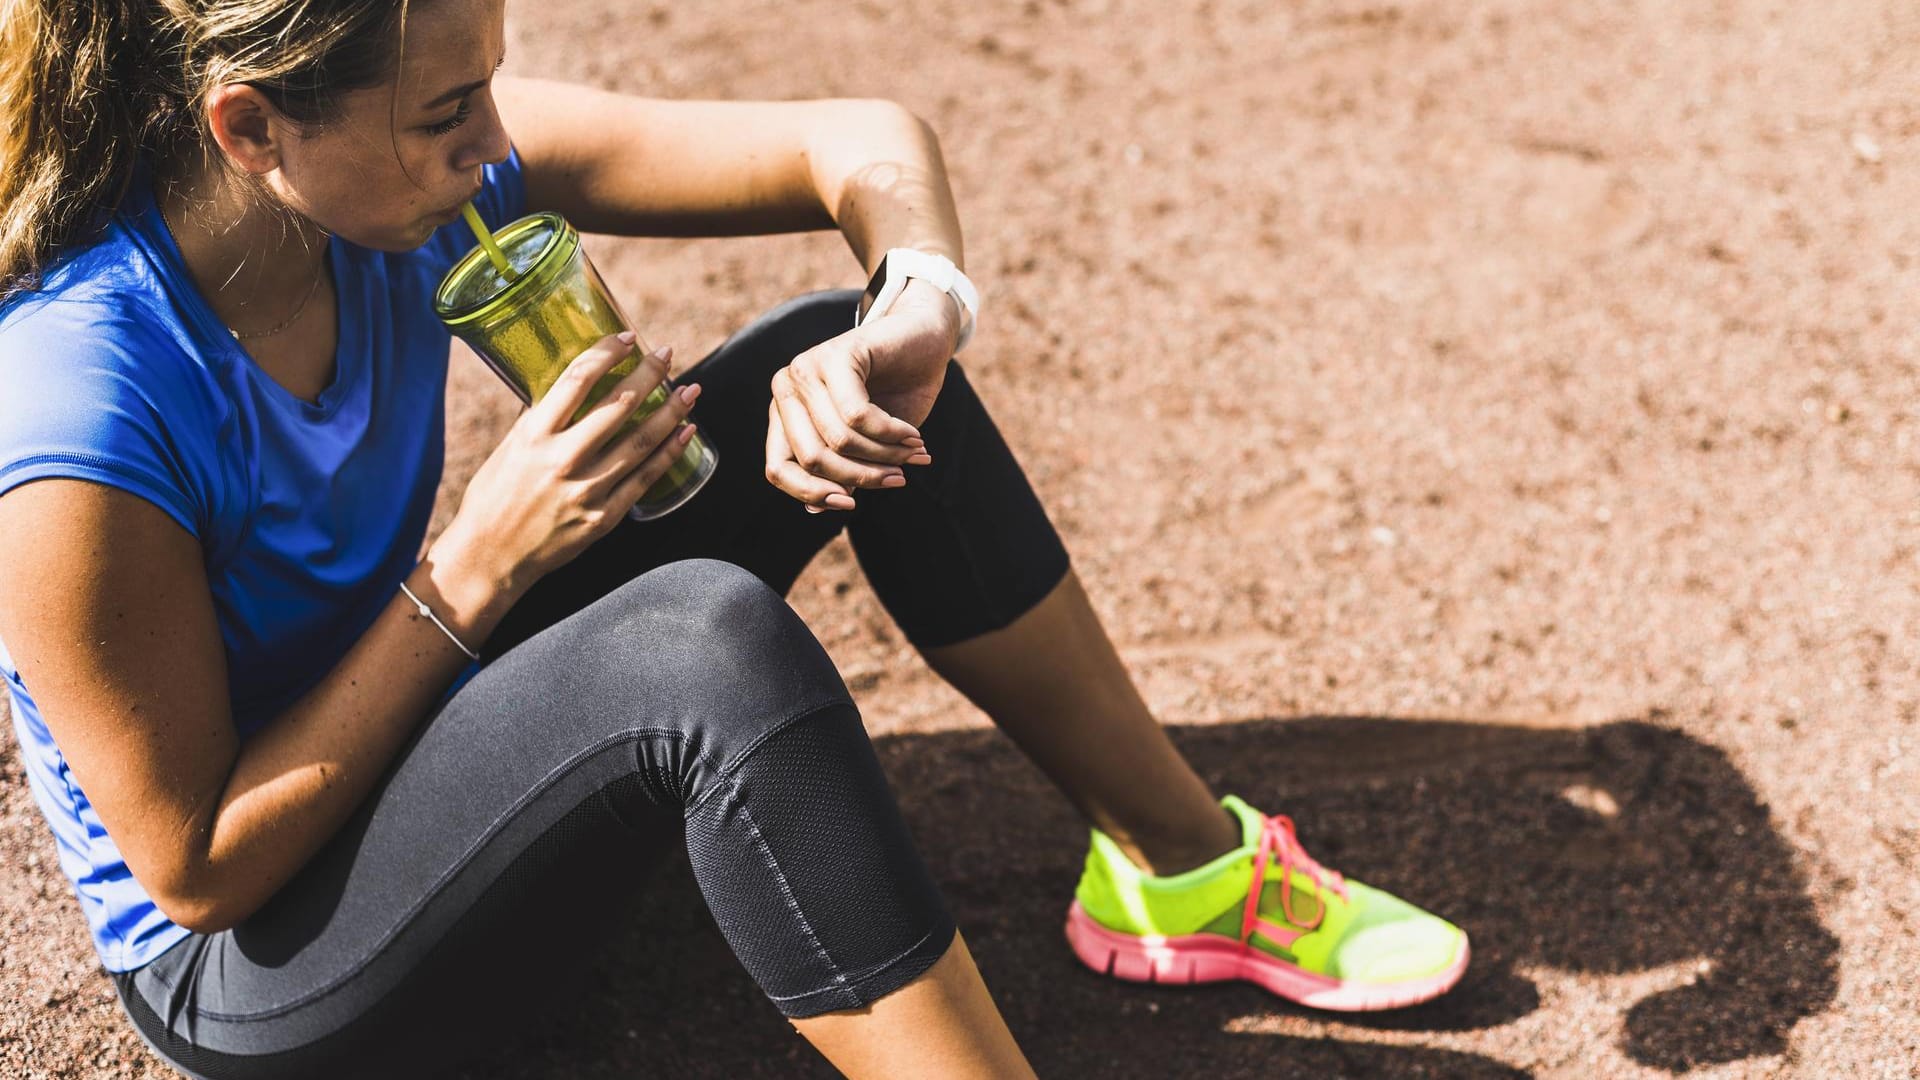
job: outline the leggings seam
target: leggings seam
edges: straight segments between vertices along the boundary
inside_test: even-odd
[[[911,945],[892,956],[853,973],[842,973],[833,987],[826,987],[798,994],[785,996],[767,995],[775,1003],[798,1002],[858,985],[884,973],[917,952],[936,934],[948,929],[944,923],[930,929]]]
[[[802,929],[817,955],[827,966],[837,988],[845,985],[846,977],[820,939],[793,892],[788,878],[754,819],[749,808],[741,802],[740,812],[766,864],[771,870],[785,904]],[[737,789],[737,785],[730,780],[728,786]]]
[[[195,1015],[210,1020],[241,1023],[275,1018],[335,993],[371,965],[424,907],[443,892],[448,882],[471,864],[476,853],[499,834],[502,828],[532,801],[540,797],[595,756],[618,745],[634,743],[647,736],[661,736],[683,743],[689,738],[686,732],[662,728],[627,729],[598,741],[557,765],[498,816],[490,824],[373,943],[365,956],[329,983],[272,1008],[240,1015],[195,1008]],[[812,704],[787,716],[734,757],[734,762],[716,774],[722,779],[729,778],[739,762],[773,734],[825,708],[844,703],[844,699],[835,699],[822,703]],[[704,767],[711,767],[711,760],[705,752],[697,752],[694,759]],[[690,814],[698,803],[686,806],[682,814]],[[703,804],[714,792],[710,792],[699,801]]]
[[[858,707],[847,698],[836,697],[795,711],[780,721],[770,726],[741,749],[716,773],[716,779],[730,781],[748,759],[769,740],[794,725],[836,706]],[[714,787],[684,808],[689,817],[725,787],[716,783]]]

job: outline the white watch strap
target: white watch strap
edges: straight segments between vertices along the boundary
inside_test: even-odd
[[[866,318],[875,318],[885,313],[904,289],[910,277],[926,280],[955,298],[962,310],[962,325],[955,349],[956,354],[966,345],[978,324],[980,305],[979,291],[962,271],[946,256],[908,248],[892,248],[885,255],[886,277],[876,298],[866,313]]]

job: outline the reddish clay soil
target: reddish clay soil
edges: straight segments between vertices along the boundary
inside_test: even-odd
[[[1213,783],[1294,815],[1320,858],[1452,916],[1475,935],[1475,966],[1443,1003],[1371,1019],[1316,1016],[1242,988],[1139,990],[1078,969],[1057,932],[1085,838],[1064,804],[975,710],[923,666],[869,593],[843,540],[828,549],[791,594],[858,696],[922,844],[1015,1031],[1045,1076],[1374,1077],[1910,1077],[1920,1056],[1920,731],[1916,263],[1920,258],[1920,19],[1900,0],[1590,4],[1519,0],[1104,0],[901,4],[752,0],[715,4],[516,3],[511,67],[678,97],[890,96],[940,130],[988,318],[963,361],[1040,491],[1144,693]],[[739,972],[680,866],[661,877],[599,968],[591,995],[473,1078],[827,1076]],[[8,744],[0,766],[1,1074],[23,1077],[163,1076],[122,1022]],[[781,298],[861,278],[837,236],[600,243],[593,249],[653,338],[691,361]],[[458,357],[446,496],[455,496],[515,409],[489,373]]]

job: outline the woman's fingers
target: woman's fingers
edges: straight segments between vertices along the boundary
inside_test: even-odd
[[[674,389],[664,404],[636,423],[631,424],[612,440],[605,451],[582,477],[597,491],[610,491],[634,470],[643,466],[656,449],[669,443],[698,398],[700,389],[696,383]]]
[[[904,476],[900,467],[853,460],[829,446],[817,426],[803,390],[790,368],[781,368],[772,379],[773,405],[785,426],[785,434],[791,455],[808,473],[847,487],[882,487],[903,486]],[[900,480],[888,483],[888,477],[899,476]],[[909,449],[902,460],[913,452]]]
[[[554,432],[566,428],[598,381],[630,353],[636,338],[632,332],[625,331],[601,339],[572,360],[542,398],[529,411],[538,414],[537,421],[546,432]]]
[[[604,397],[593,405],[566,430],[564,437],[575,441],[583,458],[590,459],[635,412],[643,408],[657,408],[666,402],[668,387],[662,386],[670,369],[672,346],[665,346],[644,357],[635,369],[612,386]]]
[[[624,514],[659,480],[685,451],[696,433],[696,426],[690,423],[676,429],[632,470],[614,486],[607,500],[607,509]]]
[[[856,504],[846,488],[811,473],[799,465],[791,449],[783,415],[777,400],[769,403],[769,418],[766,451],[766,477],[770,483],[808,506],[810,513],[824,508],[851,510]]]
[[[866,400],[863,387],[857,390],[858,400],[850,402],[836,396],[825,383],[796,368],[791,369],[802,403],[808,411],[815,429],[825,446],[840,456],[863,464],[900,465],[914,452],[912,447],[885,444],[858,429],[864,424],[870,424],[869,415],[884,412]]]
[[[822,388],[835,407],[835,413],[867,442],[885,448],[885,455],[867,454],[856,449],[852,454],[874,461],[887,461],[898,466],[914,453],[915,446],[925,446],[918,429],[875,404],[866,387],[866,378],[849,363],[820,363],[807,368],[822,384]]]

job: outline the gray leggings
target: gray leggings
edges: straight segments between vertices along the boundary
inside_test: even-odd
[[[704,385],[696,417],[721,452],[721,469],[696,500],[660,522],[627,523],[530,592],[488,644],[483,669],[420,728],[355,816],[264,908],[230,931],[189,937],[140,970],[114,976],[125,1008],[146,1041],[179,1069],[201,1078],[428,1075],[490,1049],[528,1027],[530,1016],[564,998],[626,914],[646,871],[682,843],[709,909],[744,967],[783,1013],[796,1018],[870,1003],[925,971],[948,949],[956,929],[914,848],[851,698],[826,653],[781,597],[813,554],[844,526],[878,595],[911,640],[923,646],[963,640],[1017,619],[1065,576],[1067,556],[1013,458],[956,364],[923,430],[936,461],[899,490],[859,492],[855,513],[810,515],[759,475],[770,376],[796,354],[848,327],[857,293],[836,290],[788,302],[730,340],[685,376]]]

